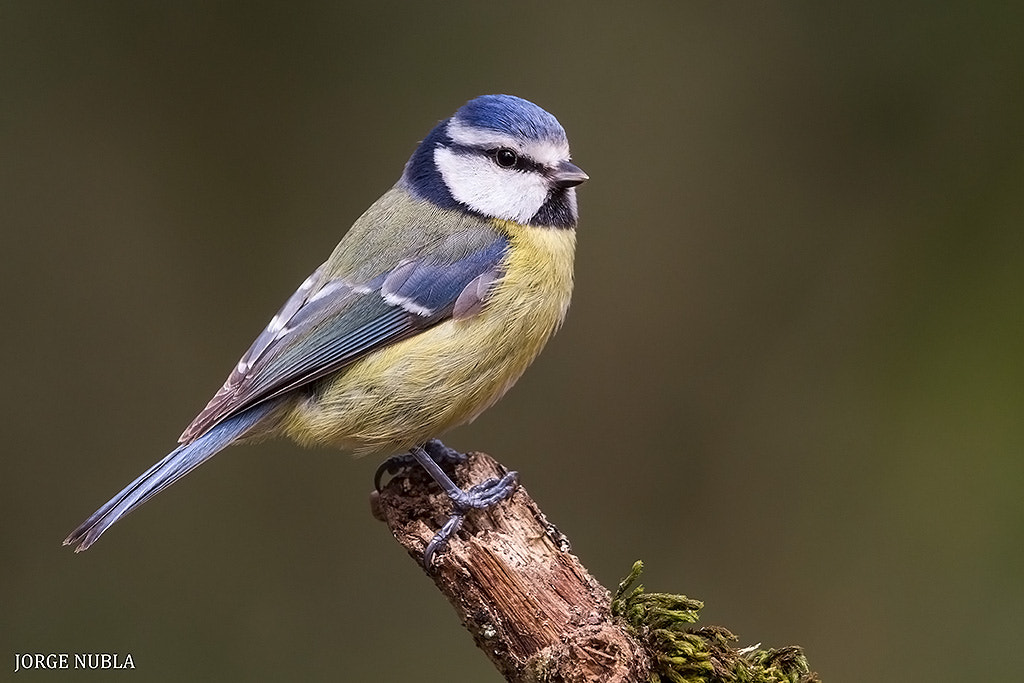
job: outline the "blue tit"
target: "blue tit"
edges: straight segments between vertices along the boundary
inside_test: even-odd
[[[303,445],[328,445],[358,454],[408,451],[405,462],[421,463],[452,498],[454,513],[425,554],[426,563],[471,509],[489,506],[506,497],[515,485],[514,474],[461,491],[437,464],[460,455],[435,440],[448,429],[472,421],[508,391],[562,323],[571,299],[577,216],[575,188],[589,177],[571,161],[566,134],[555,117],[527,100],[507,95],[484,95],[468,102],[430,132],[408,160],[399,181],[358,218],[327,260],[304,281],[252,343],[218,391],[179,438],[179,446],[106,503],[68,536],[64,543],[85,551],[114,523],[230,444],[284,435]]]

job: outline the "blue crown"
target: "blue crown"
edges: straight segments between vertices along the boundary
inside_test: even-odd
[[[473,127],[492,130],[531,140],[543,140],[564,141],[566,136],[563,128],[553,115],[529,101],[515,96],[499,94],[480,96],[466,103],[454,114],[453,118],[465,124]]]

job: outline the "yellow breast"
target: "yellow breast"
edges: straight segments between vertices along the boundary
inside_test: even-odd
[[[503,266],[503,275],[495,284],[481,313],[463,320],[449,320],[411,338],[383,348],[352,364],[324,383],[318,395],[298,403],[282,423],[282,431],[300,443],[330,444],[361,454],[377,451],[399,452],[436,436],[453,427],[470,421],[500,398],[515,383],[560,325],[568,308],[572,291],[575,231],[565,229],[528,227],[509,222],[498,222],[497,227],[509,237],[510,249]]]

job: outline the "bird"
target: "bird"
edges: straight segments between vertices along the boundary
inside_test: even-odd
[[[425,549],[423,561],[428,568],[469,511],[497,504],[512,494],[519,481],[514,471],[463,490],[448,477],[441,465],[466,458],[437,438],[451,428],[470,422],[504,395],[530,365],[565,319],[572,293],[578,211],[575,188],[590,177],[572,161],[566,131],[552,114],[526,99],[496,93],[471,99],[434,127],[410,156],[398,181],[355,221],[331,254],[290,296],[234,367],[221,388],[182,433],[177,447],[92,514],[63,541],[79,552],[90,548],[109,527],[231,444],[285,436],[303,446],[331,446],[358,456],[376,453],[398,454],[383,463],[374,480],[379,490],[381,474],[420,464],[450,497],[453,513]]]

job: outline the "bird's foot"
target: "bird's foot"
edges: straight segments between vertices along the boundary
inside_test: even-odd
[[[411,452],[408,453],[393,455],[380,464],[374,475],[374,485],[377,492],[382,491],[382,480],[385,474],[392,477],[416,465],[418,461]],[[467,455],[447,446],[438,439],[431,439],[424,443],[422,448],[433,461],[444,467],[462,463],[467,459]]]
[[[468,511],[475,509],[486,509],[510,497],[518,486],[518,472],[512,471],[499,478],[491,478],[466,490],[456,488],[456,492],[449,491],[443,482],[438,482],[448,493],[455,508],[447,521],[428,544],[424,552],[423,563],[427,570],[431,569],[434,556],[447,545],[448,541],[460,528]]]
[[[451,497],[453,504],[457,510],[468,511],[474,509],[486,509],[508,498],[514,491],[518,484],[518,472],[512,471],[507,473],[501,478],[493,477],[464,491],[460,490],[458,494]]]
[[[486,509],[508,498],[518,486],[518,474],[512,471],[499,478],[495,477],[464,490],[454,483],[443,467],[465,462],[467,458],[465,454],[448,447],[437,439],[431,439],[420,446],[412,448],[409,453],[392,456],[383,462],[375,472],[374,483],[377,492],[381,491],[381,482],[385,474],[395,476],[418,464],[424,468],[431,477],[445,492],[451,500],[454,510],[449,518],[428,544],[424,552],[423,563],[429,572],[435,555],[445,547],[450,539],[460,528],[468,512],[477,509]]]

